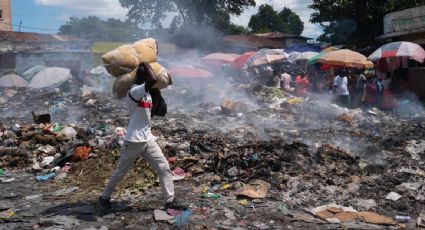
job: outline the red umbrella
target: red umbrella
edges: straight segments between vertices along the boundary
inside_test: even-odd
[[[198,68],[196,68],[192,66],[177,66],[170,69],[169,70],[170,74],[174,77],[178,77],[197,78],[209,78],[213,77],[213,74],[210,72],[206,70]]]
[[[254,51],[250,52],[247,52],[242,55],[238,58],[233,61],[231,65],[236,69],[242,69],[242,68],[245,64],[249,58],[256,54],[256,52]]]
[[[231,63],[240,56],[239,54],[227,53],[212,53],[214,54],[210,54],[202,58],[202,61],[204,64],[216,67],[220,67],[224,64],[229,64]]]

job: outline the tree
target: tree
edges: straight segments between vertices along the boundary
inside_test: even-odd
[[[150,23],[158,28],[161,24],[161,22],[165,17],[171,13],[177,13],[177,16],[182,23],[183,24],[208,25],[213,25],[219,27],[216,29],[223,29],[222,26],[230,24],[227,22],[223,24],[223,19],[230,18],[230,15],[239,15],[248,7],[255,6],[255,0],[120,0],[121,5],[125,8],[129,10],[128,17],[140,23]]]
[[[136,40],[134,38],[140,37],[141,31],[138,27],[136,23],[132,22],[129,20],[123,21],[116,19],[111,18],[106,20],[102,20],[95,16],[87,16],[89,17],[81,18],[71,17],[66,24],[61,26],[59,30],[59,34],[69,35],[73,35],[78,37],[92,41],[123,41],[123,42]]]
[[[282,11],[280,13],[279,11],[279,16],[283,22],[283,24],[285,24],[288,26],[289,30],[292,34],[301,35],[304,29],[304,24],[298,15],[290,9],[285,7],[284,7]]]
[[[383,33],[383,17],[388,13],[405,9],[425,4],[425,0],[374,0],[370,1],[344,0],[337,1],[333,0],[313,0],[313,3],[308,7],[314,10],[314,12],[311,16],[310,21],[313,23],[319,23],[325,32],[319,38],[318,40],[334,44],[353,44],[357,46],[361,46],[375,42],[375,38]]]
[[[290,9],[285,7],[281,12],[275,11],[273,7],[267,4],[264,4],[259,7],[258,13],[252,16],[249,22],[248,26],[253,33],[262,33],[275,31],[299,35],[304,31],[304,25],[299,16],[294,12]]]

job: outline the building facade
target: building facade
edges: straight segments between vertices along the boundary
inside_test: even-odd
[[[11,7],[11,1],[9,0],[1,0],[0,3],[0,31],[10,31],[12,30]]]

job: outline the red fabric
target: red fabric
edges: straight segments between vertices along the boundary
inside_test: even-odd
[[[365,102],[370,105],[372,105],[376,103],[376,98],[377,90],[374,84],[369,82],[368,84],[367,82],[366,89]]]
[[[142,100],[142,102],[141,100],[138,104],[138,107],[145,108],[152,108],[153,106],[151,102],[146,102]]]
[[[385,89],[383,93],[383,101],[381,107],[383,109],[387,110],[391,109],[396,106],[397,102],[396,103],[396,99],[393,93],[390,89]]]
[[[256,53],[254,50],[253,52],[249,52],[245,53],[241,56],[233,61],[231,64],[233,68],[238,69],[242,69],[242,68],[245,64],[249,58],[256,54]]]
[[[397,51],[385,51],[382,53],[382,57],[380,58],[392,57],[396,57],[397,55]]]
[[[308,94],[308,90],[310,83],[306,75],[304,78],[300,78],[302,77],[298,75],[295,79],[295,83],[297,87],[296,88],[296,94],[299,96],[306,96]]]

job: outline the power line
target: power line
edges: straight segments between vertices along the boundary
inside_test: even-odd
[[[23,28],[36,30],[49,31],[58,31],[57,29],[53,29],[41,28],[34,27],[24,26],[21,25],[20,27]],[[13,24],[2,22],[0,22],[0,24],[3,24],[12,26],[19,27],[19,26],[20,25]]]

